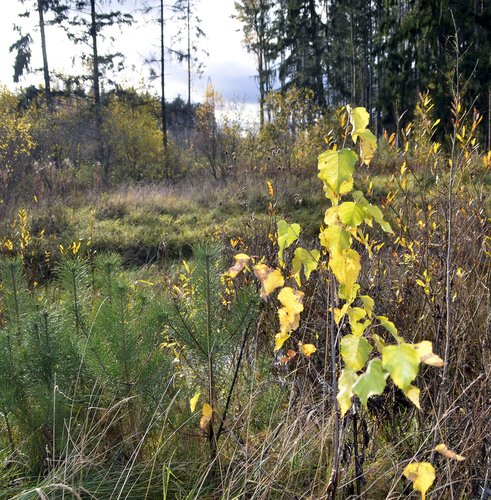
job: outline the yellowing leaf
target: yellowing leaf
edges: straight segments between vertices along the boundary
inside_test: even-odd
[[[338,308],[334,308],[334,319],[336,324],[339,325],[340,322],[343,317],[346,313],[349,307],[349,303],[345,303],[341,309]]]
[[[333,225],[326,228],[320,232],[319,236],[321,245],[328,250],[328,252],[332,255],[340,253],[344,250],[348,249],[351,245],[352,238],[348,231],[337,225]]]
[[[389,331],[396,341],[400,343],[403,342],[403,338],[398,335],[398,331],[396,327],[392,321],[388,320],[388,318],[384,316],[376,316],[376,318],[384,328],[388,331]]]
[[[234,256],[235,263],[234,266],[230,267],[227,272],[226,274],[232,278],[235,278],[247,265],[250,259],[251,258],[247,255],[242,253]]]
[[[372,338],[375,343],[376,346],[378,351],[381,353],[386,346],[386,344],[384,340],[378,335],[376,334],[372,334]]]
[[[372,317],[373,311],[375,304],[374,300],[369,296],[367,295],[360,295],[360,299],[362,300],[363,304],[363,306],[369,317]]]
[[[373,348],[368,341],[363,337],[356,337],[352,334],[344,336],[341,340],[341,355],[346,365],[351,369],[355,371],[361,370],[365,365]]]
[[[350,307],[347,311],[350,320],[350,324],[352,324],[361,320],[365,318],[367,314],[365,310],[361,308],[357,307]]]
[[[354,249],[348,249],[331,257],[329,261],[329,265],[339,283],[343,286],[348,293],[356,282],[361,270],[360,256]]]
[[[351,398],[353,395],[352,389],[358,378],[358,375],[352,370],[348,368],[344,368],[341,374],[338,381],[338,393],[336,397],[341,409],[341,416],[342,418],[351,407]]]
[[[338,214],[339,218],[342,222],[348,226],[355,227],[359,226],[365,219],[365,210],[361,203],[357,202],[345,202],[338,206]]]
[[[194,412],[196,408],[196,406],[201,394],[202,393],[198,391],[190,400],[190,408],[191,412]]]
[[[386,346],[382,352],[382,358],[383,368],[388,371],[395,384],[402,390],[405,392],[417,375],[419,368],[419,355],[412,345],[401,343],[402,344]]]
[[[413,385],[409,385],[407,389],[403,392],[409,400],[419,409],[421,409],[420,404],[420,389],[417,387]]]
[[[284,286],[284,279],[282,274],[280,270],[278,269],[273,270],[264,264],[257,264],[254,268],[254,272],[255,276],[259,279],[262,285],[260,295],[262,299],[266,300],[269,295],[277,288]]]
[[[462,461],[466,459],[466,457],[462,456],[451,450],[447,448],[446,444],[441,443],[436,446],[434,450],[448,458],[454,459],[458,461]]]
[[[329,150],[319,155],[318,162],[318,166],[319,172],[318,176],[324,183],[326,188],[326,196],[334,202],[338,198],[339,194],[344,194],[351,191],[353,185],[352,178],[357,157],[356,153],[348,149],[343,149],[339,151]]]
[[[300,247],[295,249],[294,256],[292,263],[293,270],[295,271],[295,280],[300,287],[301,283],[300,275],[302,266],[303,266],[305,276],[308,281],[312,272],[317,269],[318,264],[320,256],[319,250],[313,250],[309,251]]]
[[[383,214],[381,210],[378,206],[369,204],[367,208],[368,208],[368,211],[373,218],[380,226],[384,232],[389,233],[393,233],[393,231],[390,225],[387,221],[385,221]]]
[[[352,110],[349,106],[348,109],[349,119],[352,126],[352,130],[351,133],[353,141],[355,144],[358,137],[359,132],[365,130],[369,123],[369,114],[364,107],[357,107]]]
[[[388,373],[384,372],[382,367],[382,363],[380,359],[374,359],[369,362],[366,372],[359,377],[357,381],[353,386],[353,391],[360,399],[361,403],[365,406],[367,405],[367,401],[369,397],[382,394],[386,385],[386,378],[388,377]]]
[[[302,353],[303,354],[307,357],[309,357],[316,352],[317,349],[316,348],[313,344],[305,344],[299,343],[299,347]]]
[[[433,353],[432,348],[432,343],[429,341],[424,341],[413,345],[417,352],[419,356],[421,362],[431,366],[437,367],[441,367],[445,364],[443,360],[437,355]]]
[[[377,140],[375,136],[370,130],[366,129],[358,132],[361,142],[361,150],[360,155],[361,161],[367,165],[369,165],[375,154],[377,147]]]
[[[354,336],[358,337],[362,336],[367,328],[372,322],[368,319],[363,322],[363,323],[359,322],[355,322],[350,324],[352,333]]]
[[[212,406],[207,403],[205,403],[202,408],[202,416],[200,421],[200,425],[201,429],[205,429],[211,420],[213,412]]]
[[[289,224],[284,220],[280,220],[277,225],[278,235],[278,241],[279,249],[278,256],[281,267],[284,265],[283,257],[283,253],[285,249],[286,249],[298,239],[301,230],[300,225],[295,223]]]
[[[429,462],[423,462],[417,463],[418,462],[409,464],[405,469],[403,473],[405,477],[413,483],[413,489],[422,493],[422,500],[425,500],[426,493],[433,483],[436,476],[434,467]]]

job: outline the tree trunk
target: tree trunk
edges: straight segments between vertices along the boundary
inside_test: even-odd
[[[169,177],[169,173],[167,167],[166,153],[167,151],[167,127],[166,114],[165,91],[165,56],[164,33],[165,22],[164,19],[164,4],[163,0],[160,0],[160,11],[161,47],[161,117],[162,123],[163,143],[164,165],[164,173],[165,177]]]
[[[188,100],[187,104],[188,118],[188,132],[190,135],[191,127],[191,36],[190,13],[190,0],[187,0],[187,62],[188,84]]]
[[[99,82],[99,63],[97,43],[97,27],[95,7],[95,0],[90,0],[91,14],[91,25],[90,32],[92,40],[93,64],[93,87],[96,118],[96,125],[99,133],[101,121],[100,83]]]
[[[52,104],[49,73],[49,68],[48,64],[46,43],[45,32],[45,27],[43,7],[43,0],[38,0],[37,3],[39,19],[39,25],[41,38],[41,42],[43,62],[43,73],[44,77],[45,91],[46,101],[49,109],[51,109]]]

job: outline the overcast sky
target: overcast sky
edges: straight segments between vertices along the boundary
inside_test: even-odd
[[[202,28],[206,34],[206,39],[200,41],[200,45],[209,55],[198,54],[205,65],[204,72],[200,79],[194,77],[192,88],[192,97],[195,102],[201,100],[209,79],[226,101],[234,101],[251,105],[257,103],[258,97],[257,85],[254,76],[256,71],[253,55],[247,53],[243,47],[241,24],[231,16],[234,12],[234,0],[199,0],[197,13],[202,22]],[[125,0],[123,10],[132,12],[137,22],[132,26],[106,32],[116,38],[112,44],[107,40],[101,43],[103,49],[122,52],[126,56],[124,72],[117,76],[117,81],[128,86],[135,86],[141,89],[150,85],[149,76],[150,69],[144,60],[159,54],[159,28],[157,23],[148,22],[152,15],[143,16],[139,10],[143,3],[138,0]],[[19,88],[12,82],[14,55],[9,52],[9,47],[16,39],[17,35],[13,30],[13,24],[20,24],[25,32],[31,32],[34,41],[33,46],[32,68],[41,68],[42,64],[40,40],[39,32],[35,26],[38,14],[33,10],[29,20],[19,19],[18,14],[24,10],[19,0],[3,0],[0,21],[0,82],[12,89]],[[47,26],[46,31],[50,71],[62,72],[66,74],[75,74],[81,71],[81,51],[88,49],[70,42],[62,30],[55,26]],[[166,99],[171,100],[180,95],[183,99],[187,100],[187,84],[185,68],[169,55],[166,64]],[[171,34],[176,32],[176,21],[171,20],[172,10],[169,5],[166,11],[167,24],[166,29],[166,45],[172,46]],[[36,85],[43,83],[42,71],[22,78],[19,86]],[[152,16],[159,18],[158,9]],[[35,1],[31,0],[24,5],[28,6]],[[102,7],[106,12],[108,7],[103,5]],[[158,0],[149,0],[156,4]]]

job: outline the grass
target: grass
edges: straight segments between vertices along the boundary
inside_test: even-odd
[[[273,200],[268,194],[265,177],[252,179],[248,178],[242,182],[232,179],[225,183],[217,183],[209,180],[189,182],[173,186],[169,185],[123,186],[106,193],[72,197],[65,201],[41,200],[36,204],[28,207],[30,230],[33,237],[43,232],[43,237],[38,239],[35,251],[41,260],[45,249],[56,255],[60,244],[66,247],[74,241],[82,241],[83,246],[90,242],[92,250],[99,253],[108,251],[120,253],[126,265],[143,265],[190,257],[191,247],[195,242],[209,238],[221,240],[227,247],[231,238],[240,238],[252,245],[259,235],[267,235],[275,218],[287,217],[300,223],[307,238],[314,238],[320,221],[320,209],[324,203],[315,178],[304,179],[297,185],[297,179],[290,178],[274,181],[276,196]],[[11,224],[17,215],[13,207],[4,217],[0,232],[3,237],[15,241],[17,228]],[[268,212],[269,203],[274,203],[276,215],[272,217]]]

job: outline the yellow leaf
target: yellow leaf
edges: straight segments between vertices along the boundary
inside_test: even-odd
[[[422,342],[412,345],[417,352],[419,356],[421,362],[431,366],[437,367],[441,367],[445,364],[443,360],[437,355],[433,353],[432,348],[432,343],[429,341],[422,341]]]
[[[341,409],[341,416],[342,418],[351,407],[351,398],[353,394],[353,386],[358,379],[358,375],[352,370],[346,367],[341,373],[338,382],[338,393],[336,397]]]
[[[317,349],[316,348],[313,344],[302,344],[300,341],[299,343],[299,347],[302,353],[307,357],[309,357],[316,352]]]
[[[339,325],[340,322],[346,313],[349,307],[349,303],[345,303],[341,309],[337,308],[334,308],[334,318],[336,325]]]
[[[190,408],[191,412],[194,412],[196,408],[196,406],[201,394],[202,393],[198,391],[190,400]]]
[[[369,165],[374,156],[377,146],[377,142],[376,137],[370,130],[366,129],[358,133],[361,140],[361,145],[360,158],[364,164]]]
[[[462,461],[466,459],[466,457],[462,456],[451,450],[447,448],[446,444],[441,443],[436,446],[434,450],[448,458],[454,459],[458,461]]]
[[[262,286],[261,290],[260,295],[262,299],[266,300],[269,295],[277,288],[284,286],[284,279],[280,270],[276,269],[273,270],[264,264],[257,264],[254,268],[254,273],[261,282]]]
[[[200,427],[201,429],[205,429],[208,424],[211,420],[213,412],[212,406],[207,403],[205,403],[202,408],[202,416],[200,422]]]
[[[357,280],[361,269],[360,256],[354,249],[348,249],[331,257],[329,261],[329,265],[339,283],[343,286],[346,291],[350,291]]]
[[[269,195],[273,198],[275,195],[273,186],[270,180],[267,180],[267,186]]]
[[[275,351],[279,350],[287,339],[290,337],[290,332],[298,328],[300,320],[300,314],[303,310],[303,292],[288,287],[284,287],[277,296],[283,307],[278,310],[279,321],[280,325],[280,331],[275,338]]]
[[[352,136],[353,142],[356,142],[360,131],[365,130],[369,123],[369,114],[364,107],[357,107],[352,110],[349,106],[348,109],[349,119],[352,126],[352,130],[351,134]]]
[[[418,462],[409,464],[403,471],[403,475],[413,483],[413,489],[422,493],[422,500],[425,500],[426,493],[433,483],[436,476],[434,467],[429,462],[423,462],[417,463]]]
[[[283,287],[278,296],[279,300],[285,309],[286,309],[291,313],[296,313],[298,314],[302,312],[304,308],[302,303],[304,294],[303,292],[293,289],[289,287]]]
[[[327,226],[330,226],[339,224],[338,211],[338,206],[333,206],[329,208],[328,208],[325,213],[324,221]]]
[[[420,404],[420,389],[412,384],[407,387],[407,388],[404,392],[407,398],[419,409],[421,409]]]
[[[251,258],[247,255],[242,253],[234,256],[235,264],[231,267],[228,270],[226,274],[232,278],[235,278],[247,265],[250,259]]]
[[[281,349],[283,345],[290,337],[289,333],[284,333],[280,332],[275,335],[275,349],[273,350],[277,351]]]

